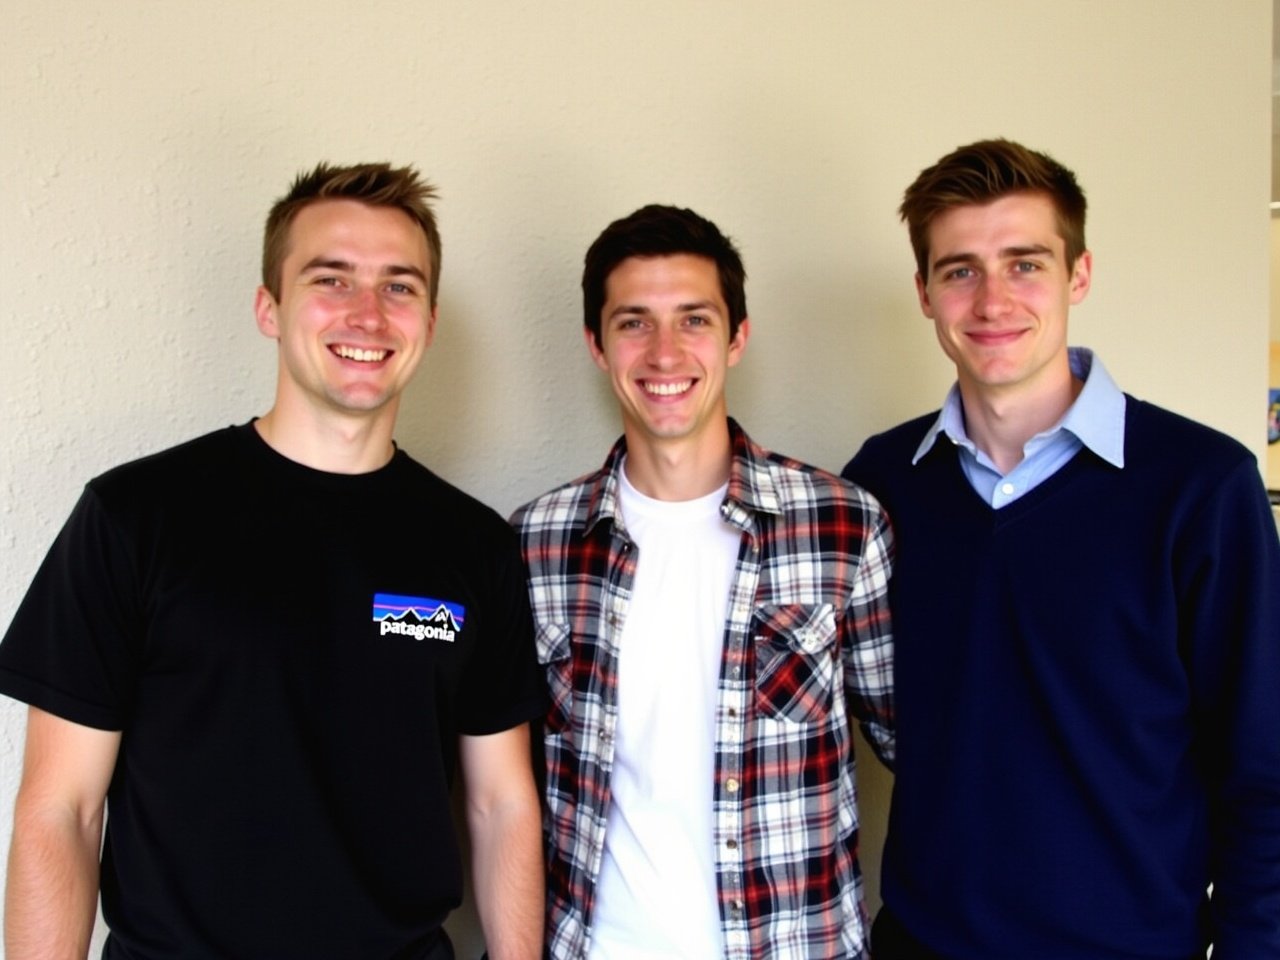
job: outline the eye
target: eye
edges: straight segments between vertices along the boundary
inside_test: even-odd
[[[388,284],[387,289],[394,294],[405,295],[412,295],[416,294],[416,290],[412,285],[396,282]]]
[[[968,279],[975,275],[971,267],[957,267],[952,269],[945,271],[943,275],[943,280],[951,281],[952,280],[963,280]]]
[[[1033,261],[1025,260],[1014,263],[1014,271],[1018,273],[1031,273],[1039,271],[1041,268],[1039,264]]]
[[[690,325],[695,326],[705,326],[711,323],[709,318],[703,315],[697,314],[692,314],[687,317],[685,322]]]
[[[341,285],[341,280],[337,277],[333,276],[321,275],[314,278],[313,283],[318,285],[335,287]]]

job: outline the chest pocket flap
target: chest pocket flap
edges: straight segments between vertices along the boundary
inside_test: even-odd
[[[756,704],[763,716],[800,722],[818,721],[829,712],[840,672],[835,609],[831,603],[805,605],[762,605],[751,622],[756,661]]]

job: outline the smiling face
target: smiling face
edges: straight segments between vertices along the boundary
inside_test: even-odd
[[[307,206],[297,214],[290,229],[288,251],[283,261],[279,301],[263,286],[257,292],[255,311],[260,331],[280,342],[277,408],[288,415],[309,411],[312,416],[394,416],[400,394],[414,373],[432,337],[436,315],[429,303],[430,262],[424,230],[398,208],[370,206],[354,200],[324,200]]]
[[[1052,202],[1040,193],[1014,193],[986,204],[956,207],[938,216],[928,227],[929,270],[927,278],[915,277],[923,314],[934,321],[939,344],[956,366],[962,394],[967,400],[993,399],[1000,396],[1035,397],[1039,392],[1059,389],[1071,379],[1067,354],[1067,318],[1070,306],[1083,300],[1090,286],[1091,256],[1086,250],[1073,265],[1068,265]]]
[[[634,257],[622,261],[607,277],[601,328],[601,346],[597,346],[590,330],[584,330],[586,342],[597,365],[608,374],[620,405],[629,452],[638,453],[677,443],[691,442],[697,446],[727,443],[725,389],[726,371],[741,359],[750,327],[745,319],[730,340],[728,313],[714,261],[704,257],[681,254],[672,256]]]

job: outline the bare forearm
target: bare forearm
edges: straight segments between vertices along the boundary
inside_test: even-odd
[[[531,789],[527,797],[505,803],[488,814],[471,811],[469,818],[473,849],[473,881],[487,950],[491,960],[538,960],[542,955],[545,885],[539,807]]]
[[[99,871],[98,855],[102,817],[82,824],[67,815],[22,809],[21,800],[15,815],[14,833],[10,849],[5,900],[5,955],[8,960],[83,960],[87,955],[96,909]]]

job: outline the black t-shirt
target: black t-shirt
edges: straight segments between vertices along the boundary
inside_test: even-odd
[[[526,587],[514,534],[499,516],[398,451],[386,468],[357,476],[316,472],[276,454],[248,424],[223,430],[109,472],[90,483],[34,580],[0,648],[0,691],[77,723],[124,733],[110,790],[102,872],[103,909],[113,935],[106,955],[133,958],[271,957],[288,958],[417,957],[435,941],[442,918],[462,899],[460,860],[448,802],[458,734],[482,735],[507,729],[540,714],[543,693],[533,653]]]

